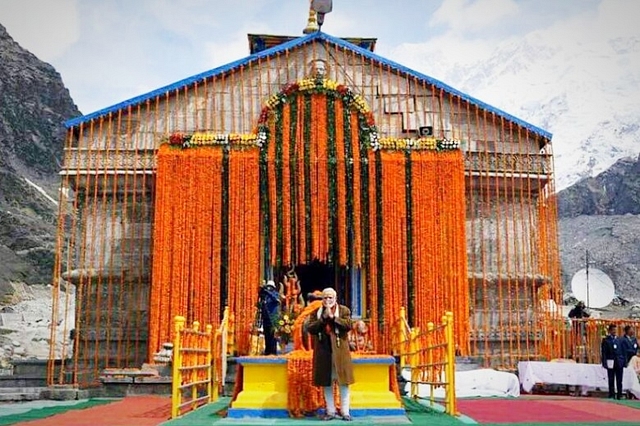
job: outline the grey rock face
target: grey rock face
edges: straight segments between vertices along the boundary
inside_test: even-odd
[[[593,267],[603,270],[612,278],[618,295],[624,299],[640,301],[640,158],[623,158],[606,171],[595,177],[583,179],[574,185],[558,193],[559,223],[559,241],[565,289],[569,289],[570,281],[573,274],[585,266],[585,254],[588,249]]]
[[[51,282],[57,213],[57,206],[35,187],[40,188],[54,200],[58,199],[59,174],[65,135],[64,121],[79,114],[60,76],[51,65],[44,63],[18,45],[0,24],[0,299],[12,290],[8,282],[22,282],[30,284]]]
[[[592,216],[597,215],[640,215],[640,156],[636,159],[627,157],[619,160],[606,171],[596,176],[583,179],[558,193],[558,213],[561,218],[569,218],[584,215]]]
[[[565,285],[565,290],[570,290],[570,282],[573,274],[585,266],[585,254],[588,249],[590,260],[590,266],[602,270],[612,279],[616,289],[616,293],[624,299],[640,301],[640,215],[628,215],[616,216],[594,215],[559,219],[559,241],[563,280]]]

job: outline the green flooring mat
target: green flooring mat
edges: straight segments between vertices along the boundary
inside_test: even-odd
[[[0,405],[0,426],[6,426],[22,422],[45,418],[72,410],[77,410],[84,409],[113,402],[115,399],[101,398],[75,401],[36,401],[32,402],[4,404]]]
[[[638,421],[630,422],[622,422],[618,421],[614,422],[582,422],[578,423],[574,422],[563,422],[557,423],[547,422],[539,423],[541,422],[521,423],[481,423],[480,426],[567,426],[571,425],[576,426],[613,426],[611,425],[620,426],[640,426],[640,418]]]

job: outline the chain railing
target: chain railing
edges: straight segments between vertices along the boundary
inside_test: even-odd
[[[434,390],[441,386],[444,390],[444,399],[445,413],[454,416],[458,415],[455,390],[455,350],[453,312],[446,312],[439,324],[427,323],[427,331],[422,331],[418,328],[409,328],[403,307],[394,330],[394,353],[400,360],[401,368],[409,367],[410,371],[410,388],[409,397],[416,399],[420,397],[420,385],[427,385],[429,389],[429,398],[431,405],[435,404]]]

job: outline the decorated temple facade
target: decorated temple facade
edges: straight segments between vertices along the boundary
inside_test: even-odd
[[[459,353],[484,356],[489,365],[509,366],[520,359],[558,355],[556,311],[546,309],[549,299],[561,299],[550,134],[434,79],[374,54],[375,39],[340,39],[319,31],[299,38],[250,35],[248,57],[70,121],[66,140],[54,290],[56,304],[68,303],[73,287],[61,285],[66,281],[75,283],[75,331],[66,353],[51,355],[70,359],[69,372],[54,379],[62,382],[91,380],[102,367],[138,367],[171,338],[171,318],[176,315],[216,326],[226,305],[233,312],[238,352],[248,353],[259,285],[266,279],[282,280],[287,270],[299,271],[304,293],[330,286],[337,288],[342,302],[368,323],[375,351],[388,354],[400,307],[406,307],[410,324],[424,327],[452,309]]]

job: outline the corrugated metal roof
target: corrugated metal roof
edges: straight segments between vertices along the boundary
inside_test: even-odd
[[[414,77],[456,96],[469,103],[514,123],[542,137],[550,140],[553,137],[551,133],[481,101],[450,86],[438,80],[394,62],[344,40],[322,32],[315,32],[248,56],[244,58],[199,74],[187,78],[147,93],[86,115],[71,119],[65,122],[66,128],[72,128],[80,124],[134,105],[138,105],[154,98],[212,77],[227,73],[235,69],[263,58],[267,58],[288,50],[316,41],[331,43],[357,53],[371,60],[382,64],[397,72]]]

